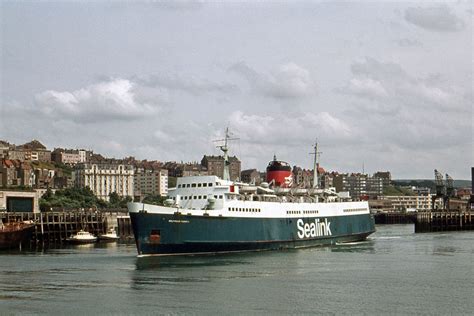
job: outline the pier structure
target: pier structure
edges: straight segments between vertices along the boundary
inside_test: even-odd
[[[464,211],[453,211],[445,210],[447,211],[425,212],[420,212],[416,214],[415,225],[415,233],[431,232],[454,231],[474,230],[474,216],[470,210]]]
[[[375,224],[404,224],[415,223],[415,233],[454,231],[474,230],[474,214],[469,210],[461,211],[463,210],[439,210],[437,211],[433,211],[410,213],[398,212],[380,213],[374,214]]]
[[[375,225],[376,224],[410,224],[415,222],[416,218],[416,213],[410,212],[411,213],[403,212],[382,212],[374,214]]]
[[[4,212],[0,213],[0,220],[6,223],[24,221],[33,221],[35,224],[35,229],[31,237],[31,241],[37,243],[51,243],[62,242],[71,235],[76,233],[81,229],[89,232],[97,236],[106,232],[112,228],[116,230],[118,236],[123,239],[131,238],[133,234],[131,228],[130,219],[126,211],[97,211],[93,212],[81,211],[63,211],[61,212],[45,212],[41,213],[23,212]]]

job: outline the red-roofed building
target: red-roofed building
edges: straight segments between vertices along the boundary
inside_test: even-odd
[[[0,186],[4,187],[15,186],[25,186],[32,187],[35,182],[35,177],[34,172],[31,166],[28,162],[23,162],[19,160],[3,159],[0,165]]]
[[[0,165],[0,185],[3,187],[18,185],[18,176],[17,169],[15,165],[14,161],[7,159],[3,159]]]

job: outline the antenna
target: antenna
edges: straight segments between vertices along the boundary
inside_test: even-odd
[[[240,138],[231,138],[231,133],[229,132],[229,128],[227,127],[225,131],[225,138],[223,139],[213,141],[216,142],[224,142],[224,145],[220,145],[216,146],[218,148],[223,152],[224,156],[224,162],[223,179],[226,180],[230,180],[230,176],[229,167],[230,163],[228,157],[228,153],[229,149],[228,145],[228,141],[233,140],[237,140]]]
[[[317,188],[319,187],[318,178],[318,170],[317,170],[319,162],[318,164],[318,162],[320,154],[322,154],[322,152],[319,152],[318,149],[318,145],[317,138],[314,147],[314,151],[313,153],[309,153],[310,155],[314,155],[314,173],[313,178],[314,176],[313,184],[313,188]]]

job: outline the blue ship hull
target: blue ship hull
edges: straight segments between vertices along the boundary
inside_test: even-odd
[[[369,214],[325,217],[277,218],[214,217],[206,216],[194,216],[179,214],[161,214],[140,212],[130,214],[135,239],[139,255],[159,255],[204,254],[300,248],[334,244],[340,242],[351,242],[363,240],[375,230],[373,217]]]

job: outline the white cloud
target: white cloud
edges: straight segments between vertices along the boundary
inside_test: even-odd
[[[208,79],[204,79],[193,76],[184,77],[177,75],[164,75],[155,75],[137,78],[135,79],[138,84],[149,87],[160,87],[172,90],[176,90],[188,93],[192,95],[202,95],[206,93],[216,93],[227,94],[239,92],[239,89],[237,85],[229,83],[214,82]]]
[[[369,98],[376,97],[384,97],[388,95],[385,89],[382,85],[381,82],[370,78],[354,78],[350,80],[349,89],[351,93],[362,96],[368,96]]]
[[[451,148],[458,145],[466,136],[471,127],[468,118],[472,111],[471,106],[472,102],[469,85],[457,86],[439,74],[416,77],[408,73],[398,64],[391,62],[381,62],[372,58],[368,58],[353,64],[351,68],[353,76],[344,88],[337,91],[349,96],[353,96],[351,106],[345,114],[357,123],[353,129],[354,133],[361,136],[359,142],[365,146],[381,143],[388,143],[401,148],[412,151],[416,155],[440,148]]]
[[[176,10],[178,11],[183,10],[187,11],[188,10],[197,10],[202,8],[204,4],[204,2],[203,1],[195,0],[180,0],[168,1],[154,0],[150,0],[152,1],[147,1],[143,3],[143,4],[158,8],[170,10]]]
[[[314,113],[303,113],[296,116],[289,116],[282,113],[272,113],[272,115],[266,115],[246,114],[240,111],[234,111],[229,118],[230,126],[236,129],[238,134],[247,142],[251,142],[270,145],[280,144],[282,146],[291,146],[297,144],[309,144],[319,137],[324,138],[328,141],[350,137],[350,127],[342,120],[326,112]]]
[[[385,107],[420,109],[434,111],[458,111],[465,112],[470,110],[469,106],[464,98],[462,89],[446,82],[439,74],[426,76],[425,78],[414,77],[403,70],[401,66],[392,62],[381,62],[372,58],[367,58],[364,60],[353,64],[351,68],[353,76],[345,87],[337,90],[342,93],[356,96],[367,101],[375,102],[383,109],[382,113],[392,114],[392,112],[387,112]]]
[[[423,46],[421,42],[419,40],[406,38],[403,38],[396,41],[399,46],[402,47],[419,47]]]
[[[165,144],[170,144],[177,140],[171,136],[171,135],[162,130],[156,130],[153,134],[154,138],[160,143]]]
[[[303,97],[315,92],[315,88],[308,70],[301,67],[294,63],[289,63],[280,66],[268,79],[268,94],[278,98],[294,98]]]
[[[263,168],[275,153],[279,159],[287,161],[293,165],[311,166],[311,158],[308,154],[317,138],[329,152],[328,146],[354,143],[357,137],[350,125],[340,118],[327,112],[314,113],[310,112],[288,115],[278,112],[272,112],[271,114],[261,115],[236,111],[229,116],[229,125],[232,131],[241,139],[236,152],[242,159],[244,168]]]
[[[126,79],[113,79],[109,81],[100,82],[72,92],[49,90],[40,93],[35,96],[36,110],[45,115],[56,118],[77,121],[90,122],[114,120],[119,119],[124,120],[145,117],[158,111],[159,92],[151,93]]]
[[[230,70],[237,73],[245,78],[248,82],[252,91],[258,94],[278,99],[296,99],[310,96],[316,94],[316,86],[311,77],[310,71],[292,62],[281,65],[275,70],[268,74],[262,74],[253,69],[245,63],[241,62],[233,65]]]
[[[465,24],[462,19],[455,15],[450,8],[445,5],[442,5],[437,7],[428,7],[424,8],[420,7],[410,7],[405,10],[405,20],[410,23],[422,28],[430,31],[447,32],[453,32],[458,31],[464,28]]]

